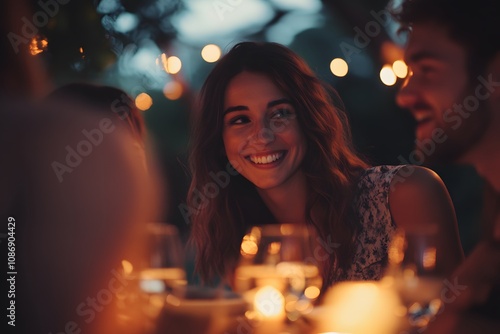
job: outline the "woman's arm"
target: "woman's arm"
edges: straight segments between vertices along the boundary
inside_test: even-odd
[[[407,166],[398,172],[398,182],[392,182],[389,197],[389,205],[393,219],[397,226],[408,231],[417,231],[423,229],[437,227],[437,254],[441,254],[437,259],[437,266],[448,276],[463,261],[464,256],[460,241],[454,208],[446,187],[438,175],[429,169],[417,166]]]

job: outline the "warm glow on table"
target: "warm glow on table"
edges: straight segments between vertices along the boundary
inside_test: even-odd
[[[398,296],[394,290],[385,287],[383,283],[366,281],[364,282],[346,282],[338,283],[328,290],[325,296],[325,300],[317,319],[318,323],[317,330],[322,333],[381,334],[393,333],[399,325],[398,313],[401,308]]]
[[[271,286],[265,286],[257,291],[254,298],[254,309],[261,315],[265,318],[281,317],[282,319],[284,316],[284,305],[285,301],[283,296],[280,291],[275,288]]]

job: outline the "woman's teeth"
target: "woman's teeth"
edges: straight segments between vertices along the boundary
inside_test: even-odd
[[[267,156],[251,156],[249,157],[252,162],[258,164],[268,164],[274,162],[278,160],[283,156],[283,152],[280,152],[280,153],[265,155]]]

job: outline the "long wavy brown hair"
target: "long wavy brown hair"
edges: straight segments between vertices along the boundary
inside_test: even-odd
[[[222,137],[224,100],[227,86],[233,77],[243,71],[255,72],[267,75],[292,102],[296,110],[299,123],[307,141],[307,151],[301,166],[307,176],[309,196],[306,205],[307,223],[313,226],[320,237],[330,239],[340,246],[320,265],[324,283],[331,282],[333,277],[337,277],[351,265],[359,223],[353,214],[351,204],[355,185],[360,173],[367,165],[354,150],[347,118],[341,100],[332,88],[329,92],[304,61],[288,48],[275,43],[242,42],[234,46],[217,64],[206,79],[201,91],[198,108],[194,115],[192,132],[190,162],[192,178],[188,195],[188,207],[190,211],[191,237],[197,252],[196,263],[197,270],[205,281],[228,275],[234,268],[240,252],[240,243],[249,226],[266,221],[271,216],[252,184],[240,175],[231,175],[228,184],[222,183],[214,190],[214,176],[230,171],[229,163],[224,153],[224,146]],[[313,220],[312,209],[319,204],[327,213],[321,221]]]

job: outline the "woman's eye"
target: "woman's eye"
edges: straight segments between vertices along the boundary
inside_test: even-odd
[[[292,111],[291,111],[287,109],[277,109],[279,110],[275,110],[272,115],[272,118],[286,118],[292,115],[293,114]]]
[[[248,117],[244,116],[237,116],[230,119],[229,118],[228,124],[231,125],[235,125],[248,123],[249,121]]]

